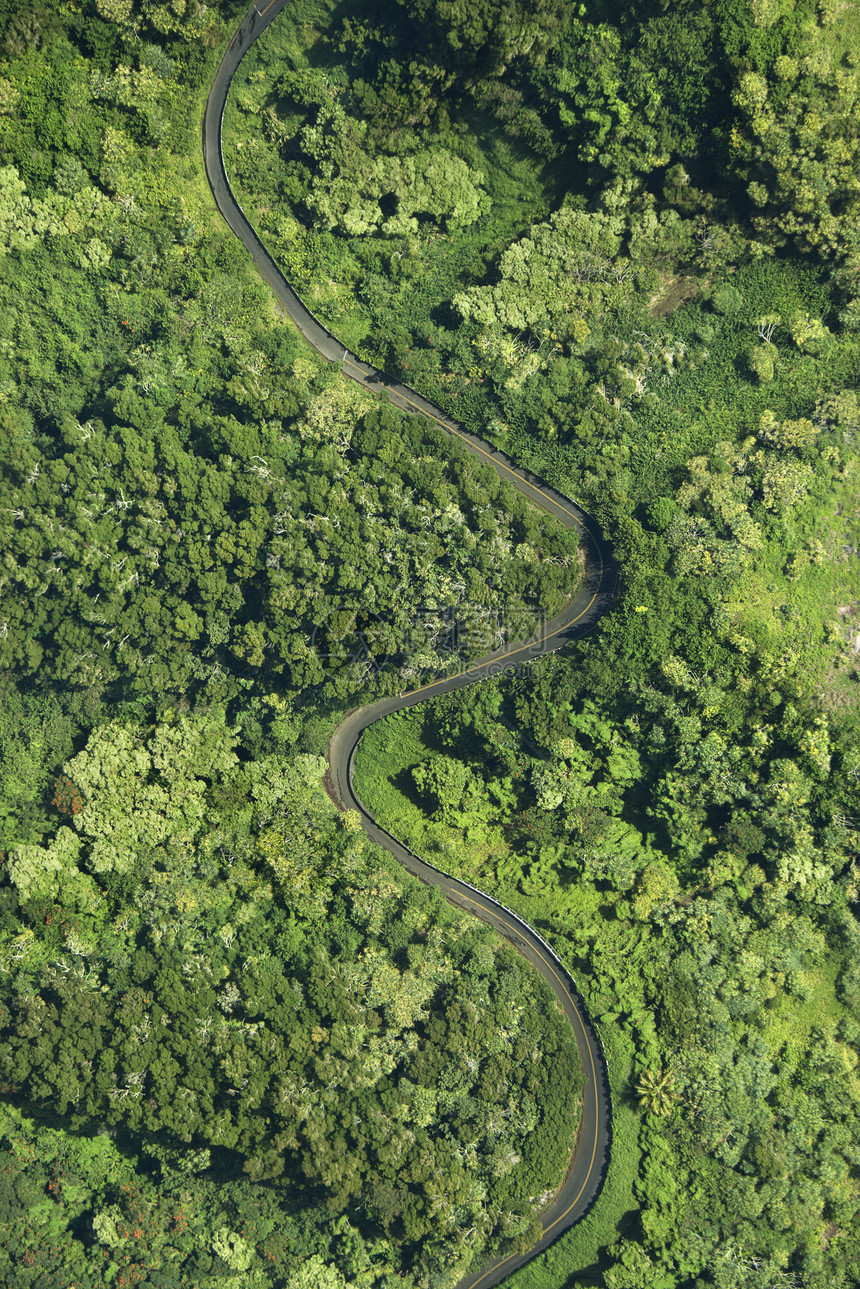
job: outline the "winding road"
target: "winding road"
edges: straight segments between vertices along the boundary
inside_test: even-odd
[[[266,8],[253,6],[240,25],[223,58],[210,91],[203,122],[203,149],[207,175],[216,204],[228,225],[250,253],[260,273],[306,340],[327,360],[342,364],[343,373],[375,393],[386,393],[394,406],[429,418],[462,443],[466,450],[489,464],[528,499],[581,533],[585,559],[585,578],[571,603],[529,640],[497,650],[460,673],[391,698],[385,698],[350,714],[334,733],[328,752],[330,793],[341,808],[358,810],[366,833],[393,854],[408,871],[426,883],[438,886],[449,901],[492,926],[535,966],[549,984],[574,1031],[586,1079],[578,1139],[567,1177],[552,1203],[541,1214],[543,1237],[526,1253],[509,1255],[463,1277],[455,1289],[490,1289],[538,1255],[587,1213],[600,1193],[609,1161],[611,1138],[611,1104],[606,1063],[599,1039],[578,990],[558,956],[536,930],[487,894],[426,864],[379,826],[356,795],[353,785],[353,760],[363,731],[372,723],[395,712],[532,661],[589,631],[617,596],[618,567],[600,529],[580,507],[449,418],[409,386],[389,383],[382,373],[355,357],[313,316],[282,275],[233,196],[224,167],[221,142],[222,119],[231,81],[244,55],[290,0],[273,0]]]

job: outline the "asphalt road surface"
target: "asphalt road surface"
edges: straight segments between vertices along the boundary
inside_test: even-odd
[[[584,578],[570,603],[529,640],[506,645],[459,673],[350,713],[334,734],[329,749],[328,788],[340,808],[359,811],[366,834],[390,851],[417,879],[440,888],[448,900],[492,926],[538,969],[573,1027],[586,1079],[579,1132],[567,1177],[552,1203],[541,1214],[543,1237],[527,1253],[510,1255],[463,1277],[456,1289],[490,1289],[539,1254],[588,1212],[600,1193],[609,1163],[612,1113],[606,1065],[601,1044],[576,986],[555,952],[532,927],[489,895],[426,864],[378,826],[353,789],[353,759],[363,731],[375,721],[404,708],[528,663],[588,632],[611,606],[618,592],[618,571],[611,549],[594,521],[576,504],[527,471],[518,468],[492,446],[465,430],[410,387],[394,383],[352,354],[311,313],[288,284],[237,203],[229,187],[221,150],[221,124],[230,84],[241,58],[290,0],[275,0],[266,7],[254,5],[241,23],[221,63],[210,92],[203,123],[203,147],[207,176],[220,213],[251,255],[260,273],[306,340],[327,360],[340,364],[345,374],[375,393],[386,394],[395,406],[433,420],[537,505],[580,532],[585,559]]]

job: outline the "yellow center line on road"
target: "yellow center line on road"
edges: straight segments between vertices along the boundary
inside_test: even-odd
[[[494,907],[489,910],[478,901],[458,891],[458,897],[482,910],[485,914],[489,911],[499,922],[517,932],[529,947],[541,960],[556,980],[560,988],[569,1001],[585,1036],[591,1069],[591,1075],[595,1109],[595,1124],[591,1157],[586,1175],[579,1190],[567,1208],[547,1227],[543,1229],[543,1235],[547,1234],[567,1216],[580,1199],[591,1176],[595,1163],[600,1122],[599,1099],[593,1053],[585,1031],[585,1024],[575,1001],[551,962],[537,947],[523,937],[518,927]],[[514,1253],[495,1265],[471,1288],[477,1289],[482,1282],[507,1262],[521,1255]]]
[[[517,470],[495,456],[491,450],[403,393],[379,379],[379,373],[373,368],[366,372],[344,348],[342,365],[353,369],[365,384],[370,376],[384,390],[418,413],[437,423],[446,432],[460,439],[473,454],[482,455],[494,466],[500,475],[507,474],[529,498],[543,498],[547,512],[564,516],[588,538],[599,565],[598,587],[583,609],[573,618],[542,637],[533,639],[493,658],[479,662],[459,673],[436,680],[399,696],[409,698],[466,677],[496,663],[501,663],[557,636],[579,622],[591,609],[603,588],[605,568],[600,544],[582,518],[573,510],[527,479]],[[601,1118],[595,1058],[582,1015],[573,996],[552,963],[495,904],[488,895],[489,908],[456,889],[457,899],[478,908],[483,921],[492,916],[500,925],[517,933],[522,941],[533,952],[556,981],[561,999],[567,999],[579,1024],[589,1056],[595,1118],[591,1155],[585,1177],[576,1195],[564,1211],[547,1227],[542,1229],[542,1239],[567,1218],[583,1196],[595,1167]],[[502,1268],[523,1255],[512,1253],[490,1267],[471,1287],[476,1289]],[[253,7],[258,17],[263,18],[276,6],[284,7],[284,0],[270,0],[264,9]],[[255,42],[259,32],[250,35],[250,45]]]
[[[474,442],[466,435],[397,390],[380,381],[382,388],[410,405],[418,412],[439,424],[445,431],[458,437],[472,450],[481,453],[498,469],[505,471],[514,478],[522,481],[535,493],[544,498],[552,509],[567,515],[588,537],[594,548],[600,564],[600,575],[598,587],[590,601],[575,618],[542,638],[546,640],[551,639],[575,624],[586,614],[595,602],[602,586],[604,569],[601,551],[591,534],[576,514],[537,486],[524,479],[520,473],[495,457],[492,453],[479,444]],[[403,693],[402,697],[410,697],[451,680],[461,678],[481,669],[485,664],[479,663],[473,667]],[[502,662],[530,648],[529,643],[519,646],[492,661]],[[373,370],[369,373],[348,358],[348,350],[342,365],[351,367],[362,376],[377,375]]]
[[[577,526],[584,529],[582,522],[575,513],[535,485],[524,479],[519,472],[498,459],[489,451],[479,444],[471,442],[468,436],[434,414],[427,411],[412,399],[380,381],[382,388],[407,402],[420,413],[435,421],[448,432],[460,438],[474,450],[483,454],[493,463],[496,468],[504,470],[514,478],[520,479],[541,496],[554,508],[569,516]],[[369,375],[360,366],[346,358],[343,365],[349,365],[363,376]]]
[[[406,698],[451,681],[470,675],[472,671],[479,671],[490,663],[483,661],[458,673],[432,681],[411,691],[404,691],[400,696]],[[592,606],[597,598],[600,588],[597,589],[588,603],[575,618],[543,637],[543,640],[549,640],[567,630],[582,618]],[[494,663],[500,663],[530,649],[532,645],[528,642],[490,660]]]
[[[461,439],[471,450],[482,454],[499,470],[503,470],[526,485],[548,503],[548,509],[566,514],[588,537],[598,557],[600,568],[598,588],[587,604],[575,618],[542,638],[546,641],[568,629],[582,618],[594,604],[603,583],[604,567],[600,547],[577,515],[537,486],[524,479],[521,474],[463,433],[400,392],[380,381],[382,388],[410,405],[418,412],[439,424],[445,431]],[[551,963],[540,950],[529,941],[524,941],[540,959],[558,983],[559,988],[568,999],[582,1030],[591,1068],[591,1079],[595,1109],[595,1125],[589,1166],[578,1192],[566,1209],[543,1232],[544,1236],[565,1219],[579,1201],[589,1181],[595,1165],[600,1122],[600,1114],[596,1072],[593,1053],[585,1031],[585,1024],[574,999]],[[401,697],[410,697],[482,669],[487,663],[478,663],[474,667],[406,692]],[[514,1253],[495,1265],[473,1284],[475,1289],[507,1263],[521,1255]],[[343,359],[343,366],[349,366],[363,378],[377,373],[369,373],[348,358],[348,350]],[[501,662],[529,649],[530,645],[526,643],[496,658],[493,662]],[[517,932],[517,927],[493,908],[492,913],[500,923]],[[487,913],[486,908],[477,901],[458,891],[458,897]]]

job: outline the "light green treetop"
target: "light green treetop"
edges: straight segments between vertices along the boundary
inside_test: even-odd
[[[85,749],[63,767],[84,797],[85,807],[75,820],[75,826],[89,844],[87,863],[94,872],[129,870],[138,854],[160,844],[190,845],[202,825],[206,812],[204,796],[208,778],[231,769],[237,763],[231,733],[208,716],[183,717],[174,725],[161,725],[149,734],[137,727],[114,724],[94,732]]]

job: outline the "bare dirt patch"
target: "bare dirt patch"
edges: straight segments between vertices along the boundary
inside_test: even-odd
[[[841,627],[840,647],[831,662],[824,680],[824,687],[820,697],[825,710],[837,711],[855,707],[858,701],[857,683],[860,679],[860,626],[857,621],[860,605],[852,599],[849,603],[838,605],[836,611]]]
[[[694,278],[682,276],[661,275],[661,284],[659,292],[653,297],[649,304],[649,314],[655,318],[667,316],[687,300],[695,297],[699,291],[699,282]]]

